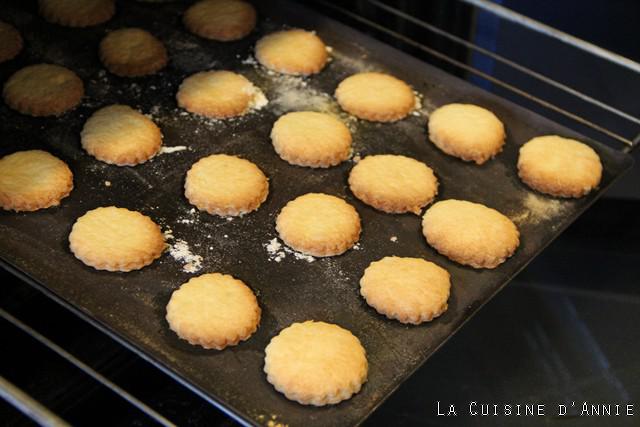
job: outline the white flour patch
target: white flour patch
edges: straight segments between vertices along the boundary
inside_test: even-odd
[[[302,260],[306,261],[310,263],[315,261],[315,257],[301,253],[293,250],[285,246],[279,242],[277,238],[274,238],[268,242],[263,244],[266,250],[269,257],[269,261],[281,262],[288,255],[292,255],[297,260]]]
[[[202,256],[192,253],[188,244],[185,240],[178,239],[169,247],[170,255],[177,261],[183,263],[182,270],[188,273],[194,273],[198,271],[202,268]]]
[[[110,181],[106,180],[105,179],[104,184],[107,187],[109,187],[113,184]]]
[[[337,104],[328,94],[309,87],[307,82],[303,79],[299,77],[285,76],[278,76],[272,89],[271,103],[275,113],[281,114],[292,111],[306,111],[306,110],[337,114],[339,111]]]
[[[562,214],[565,209],[565,207],[562,201],[555,199],[537,195],[533,193],[528,193],[523,199],[524,209],[511,215],[511,219],[517,223],[522,223],[527,222],[533,224],[537,224],[543,221],[550,220],[557,216]]]
[[[390,241],[396,243],[398,240],[397,236],[391,236],[390,239]]]
[[[181,151],[188,150],[188,146],[162,146],[158,154],[159,155],[165,154],[169,154]]]

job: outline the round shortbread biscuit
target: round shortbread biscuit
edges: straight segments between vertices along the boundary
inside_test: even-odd
[[[243,76],[229,71],[206,71],[194,74],[186,78],[182,83],[176,96],[179,106],[193,113],[214,118],[228,118],[243,115],[251,108],[264,99],[264,93]]]
[[[363,72],[344,79],[338,86],[335,92],[335,96],[342,109],[359,118],[371,121],[384,122],[391,122],[399,120],[405,117],[416,107],[416,97],[410,86],[403,81],[386,74],[374,72]]]
[[[196,3],[189,8],[185,13],[183,17],[184,24],[189,31],[201,37],[213,40],[222,41],[231,41],[238,40],[245,37],[252,31],[256,24],[256,12],[253,6],[246,2],[239,0],[204,0]]]
[[[581,197],[587,194],[599,184],[602,176],[602,165],[598,154],[589,146],[578,141],[557,136],[543,136],[532,139],[520,148],[518,162],[518,173],[523,182],[535,190],[558,197]]]
[[[153,74],[165,67],[168,61],[167,51],[161,41],[148,32],[138,28],[123,28],[111,32],[102,39],[99,49],[100,60],[111,73],[124,77],[135,77]]]
[[[428,124],[429,138],[439,149],[448,154],[466,161],[473,161],[477,164],[482,164],[492,158],[502,150],[506,137],[504,125],[491,111],[472,104],[448,104],[437,109],[430,114]]]
[[[33,211],[59,205],[61,200],[69,195],[73,187],[73,174],[66,164],[61,160],[45,151],[37,150],[27,150],[13,153],[0,158],[0,207],[6,210],[23,211]]]
[[[21,35],[18,30],[11,25],[7,23],[0,21],[0,63],[10,60],[17,56],[23,48],[23,40]]]
[[[40,14],[48,21],[54,23],[65,26],[74,27],[84,27],[96,25],[103,23],[112,18],[115,13],[115,0],[38,0]]]
[[[327,63],[328,55],[327,48],[323,41],[313,32],[296,29],[280,31],[265,36],[256,43],[255,52],[256,59],[265,67],[280,73],[295,75],[306,75],[315,74],[321,71]]]
[[[436,203],[427,210],[423,218],[422,225],[423,233],[428,243],[440,253],[454,261],[477,268],[494,268],[513,255],[519,244],[519,232],[515,224],[507,217],[498,211],[477,203],[451,199]]]
[[[126,105],[110,105],[94,112],[86,122],[81,133],[81,146],[91,155],[103,162],[120,166],[133,166],[145,162],[157,154],[161,147],[162,139],[162,133],[152,120],[136,110]]]
[[[217,273],[210,273],[193,278],[181,285],[179,289],[173,292],[166,308],[166,318],[171,329],[181,338],[193,345],[199,345],[207,349],[221,350],[226,347],[235,345],[242,341],[247,340],[257,329],[260,321],[261,311],[254,293],[245,283],[229,275]]]
[[[438,188],[438,181],[431,168],[423,163],[411,158],[399,155],[372,155],[364,158],[354,166],[350,173],[348,181],[351,190],[358,199],[375,208],[388,213],[400,213],[411,212],[419,215],[422,208],[431,202],[437,194]]]
[[[245,214],[255,210],[266,200],[269,188],[267,177],[254,163],[238,157],[222,154],[217,154],[202,158],[192,165],[187,173],[185,183],[185,195],[189,202],[198,208],[212,214],[223,216],[236,216]]]
[[[435,264],[419,258],[398,257],[392,256],[371,263],[366,269],[360,281],[360,292],[368,304],[381,314],[391,319],[396,319],[402,323],[417,324],[429,321],[439,316],[447,310],[448,306],[447,302],[450,294],[450,276],[448,272]]]
[[[3,88],[3,96],[6,103],[9,107],[23,114],[34,116],[58,116],[78,105],[84,94],[84,86],[82,81],[73,71],[61,66],[49,64],[39,64],[25,67],[19,70],[8,79]]]
[[[362,386],[367,381],[368,365],[365,349],[357,338],[349,331],[337,325],[316,321],[306,321],[301,323],[295,323],[284,329],[272,339],[265,349],[265,360],[264,371],[267,375],[267,379],[275,388],[289,399],[305,405],[321,406],[338,403],[359,392]]]
[[[359,239],[361,228],[360,218],[355,208],[342,199],[334,196],[320,193],[308,193],[288,202],[276,219],[276,228],[282,240],[290,247],[303,253],[319,257],[339,255],[351,248]]]
[[[282,159],[293,165],[324,168],[336,165],[349,158],[351,151],[352,136],[346,125],[336,118],[328,114],[308,111],[294,112],[283,115],[275,122],[271,132],[271,137],[275,150]]]
[[[117,271],[126,272],[140,269],[150,264],[156,259],[160,257],[166,246],[160,227],[150,218],[136,211],[111,206],[93,209],[77,219],[73,226],[69,237],[70,249],[75,256],[85,264],[98,270]]]

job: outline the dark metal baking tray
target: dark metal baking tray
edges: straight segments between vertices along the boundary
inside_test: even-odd
[[[43,61],[62,64],[76,71],[85,81],[87,92],[83,105],[59,118],[36,119],[20,115],[0,104],[0,155],[38,146],[66,160],[75,174],[75,190],[59,207],[33,213],[0,213],[0,256],[5,266],[109,334],[241,422],[262,425],[273,419],[286,424],[314,426],[355,425],[362,421],[469,318],[586,209],[632,162],[629,156],[606,147],[323,16],[286,1],[261,2],[259,29],[243,41],[223,44],[204,40],[187,33],[179,22],[184,3],[161,5],[119,1],[117,16],[107,24],[87,29],[65,28],[43,22],[30,2],[4,2],[0,18],[14,23],[26,38],[26,49],[17,59],[0,66],[2,82],[19,67]],[[392,125],[351,120],[356,154],[397,153],[420,159],[433,167],[441,183],[439,199],[458,198],[481,202],[505,213],[515,220],[521,230],[521,245],[514,256],[495,270],[475,270],[452,263],[429,248],[421,235],[420,218],[414,215],[386,215],[357,201],[347,188],[346,180],[352,161],[324,171],[290,166],[274,154],[269,137],[270,127],[279,114],[290,109],[323,108],[338,111],[329,97],[341,79],[360,70],[384,70],[407,81],[424,96],[422,112]],[[68,251],[67,236],[75,219],[91,208],[113,204],[147,213],[204,258],[202,272],[221,271],[239,277],[256,291],[264,313],[260,328],[249,341],[223,351],[206,351],[179,340],[165,324],[164,308],[172,291],[191,276],[168,254],[144,270],[125,274],[100,272],[84,266]],[[368,353],[370,368],[369,380],[358,395],[334,407],[314,408],[290,402],[268,384],[263,373],[263,349],[273,335],[290,323],[310,319],[334,322],[358,335]],[[365,304],[358,292],[358,281],[366,265],[386,255],[425,257],[450,270],[453,285],[448,311],[437,320],[420,326],[406,326],[387,320]],[[263,245],[276,236],[273,219],[289,199],[310,191],[340,195],[356,206],[363,220],[363,231],[359,248],[341,256],[308,262],[291,255],[276,263]],[[557,200],[529,191],[517,178],[515,164],[519,146],[532,137],[544,134],[572,136],[588,142],[601,156],[605,172],[599,189],[583,199]],[[233,221],[194,212],[183,196],[183,178],[190,165],[201,156],[222,152],[240,155],[257,163],[271,179],[268,201],[256,212]],[[81,151],[78,135],[85,120],[98,107],[118,102],[130,104],[152,114],[163,130],[165,146],[187,145],[189,150],[161,155],[144,165],[121,168],[100,163]],[[493,110],[505,123],[508,135],[505,151],[483,166],[468,164],[442,154],[426,139],[426,114],[432,107],[451,102],[471,102]],[[243,73],[264,90],[271,103],[264,109],[236,120],[217,122],[194,117],[178,110],[173,96],[180,81],[192,72],[213,68],[231,69]],[[314,29],[333,49],[333,60],[321,74],[304,80],[273,75],[247,61],[257,37],[285,25]],[[96,45],[107,30],[125,26],[138,26],[154,32],[167,44],[172,64],[158,75],[140,79],[122,79],[101,71]]]

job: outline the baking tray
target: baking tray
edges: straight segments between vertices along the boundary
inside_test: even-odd
[[[81,106],[59,118],[36,119],[20,115],[0,104],[0,155],[28,148],[43,148],[64,159],[75,173],[75,190],[59,207],[33,213],[0,213],[0,256],[4,266],[88,320],[245,425],[275,421],[291,425],[326,426],[359,424],[451,335],[601,195],[632,163],[631,158],[478,88],[317,13],[285,0],[259,2],[260,20],[257,31],[245,40],[226,44],[203,40],[186,32],[179,21],[186,4],[172,3],[166,5],[119,2],[117,16],[105,25],[87,29],[65,28],[43,22],[30,2],[4,1],[0,18],[14,23],[26,38],[26,49],[17,59],[0,66],[1,81],[23,65],[44,61],[62,64],[76,71],[85,80],[87,96]],[[421,111],[395,124],[379,124],[346,119],[354,135],[354,156],[382,153],[404,154],[425,162],[434,169],[441,183],[438,199],[457,198],[483,203],[511,216],[521,230],[521,245],[513,257],[495,270],[475,270],[450,262],[425,244],[418,215],[385,215],[354,199],[345,182],[353,161],[322,171],[285,164],[274,152],[268,138],[273,121],[285,111],[308,109],[340,112],[329,96],[344,77],[362,70],[384,70],[410,83],[423,97]],[[164,308],[172,291],[192,276],[169,254],[140,271],[123,274],[95,271],[75,259],[68,249],[67,236],[75,219],[91,208],[113,204],[143,212],[171,231],[175,240],[184,240],[192,252],[203,257],[200,273],[220,271],[239,277],[255,290],[264,313],[260,328],[248,341],[223,351],[207,351],[180,341],[166,325]],[[367,351],[371,370],[362,391],[346,402],[325,408],[306,407],[287,400],[267,382],[263,373],[263,348],[278,331],[294,322],[311,319],[338,323],[359,337]],[[445,267],[452,275],[452,291],[447,312],[435,321],[419,326],[406,326],[378,315],[358,294],[358,281],[368,263],[389,255],[423,257]],[[278,263],[265,247],[275,237],[274,218],[286,202],[306,192],[323,192],[343,197],[357,207],[364,229],[358,247],[341,256],[309,261],[289,253]],[[559,134],[584,140],[598,152],[605,166],[601,187],[588,196],[577,200],[556,200],[530,191],[518,180],[515,165],[519,146],[530,138],[545,134]],[[258,164],[270,178],[270,196],[257,212],[231,220],[194,212],[183,196],[183,179],[190,165],[200,157],[220,152],[240,155]],[[188,150],[164,154],[141,166],[121,168],[100,163],[81,150],[78,137],[85,119],[98,108],[115,102],[130,104],[152,115],[163,131],[165,146],[188,146]],[[426,140],[426,116],[435,106],[452,102],[473,102],[494,111],[507,126],[507,142],[503,152],[481,167],[444,155]],[[211,68],[237,70],[263,88],[270,102],[266,108],[235,120],[220,121],[201,119],[178,109],[173,95],[182,79],[193,72]],[[314,29],[333,49],[333,60],[321,74],[305,79],[278,76],[256,66],[251,59],[252,46],[261,35],[285,25]],[[157,75],[140,79],[122,79],[104,72],[97,58],[97,44],[107,30],[135,25],[152,31],[166,43],[172,60],[168,68]]]

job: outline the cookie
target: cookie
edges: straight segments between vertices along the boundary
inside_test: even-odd
[[[367,378],[368,366],[365,350],[359,340],[349,331],[337,325],[315,321],[307,321],[300,323],[295,323],[284,329],[272,339],[265,349],[265,360],[264,371],[267,375],[267,379],[275,388],[289,399],[305,405],[321,406],[338,403],[349,398],[360,390]]]
[[[0,207],[5,210],[24,211],[33,211],[59,205],[61,200],[69,195],[73,187],[73,176],[71,171],[63,161],[52,155],[42,150],[27,150],[13,153],[0,158]]]
[[[19,54],[23,47],[23,40],[18,30],[11,25],[7,23],[0,21],[0,63],[2,63],[12,59]]]
[[[148,32],[138,28],[123,28],[109,33],[102,39],[99,49],[100,60],[110,72],[122,77],[137,77],[153,74],[165,67],[168,61],[167,51],[161,41]]]
[[[479,165],[492,158],[502,150],[506,137],[504,125],[491,111],[472,104],[454,104],[444,105],[432,112],[428,122],[429,138],[439,149],[448,154],[466,161],[472,161]]]
[[[373,155],[366,157],[356,164],[351,171],[348,181],[351,190],[356,197],[368,205],[387,213],[400,213],[411,212],[419,215],[421,210],[435,198],[438,190],[438,181],[431,168],[423,163],[411,158],[399,155]]]
[[[276,220],[276,228],[282,240],[290,247],[305,254],[322,257],[339,255],[347,251],[358,241],[361,230],[360,218],[355,208],[342,199],[334,196],[320,193],[308,193],[288,202],[279,214]]]
[[[84,94],[84,86],[82,81],[73,71],[61,66],[49,64],[39,64],[25,67],[19,70],[8,79],[3,88],[3,96],[6,103],[9,107],[23,114],[34,116],[58,116],[78,105]]]
[[[89,211],[75,221],[69,236],[70,249],[75,256],[85,264],[98,270],[117,271],[126,272],[140,269],[150,264],[156,259],[160,257],[166,246],[160,227],[150,218],[136,211],[111,206],[97,208]]]
[[[112,18],[115,13],[115,0],[38,0],[39,10],[42,17],[48,21],[57,24],[70,27],[84,27],[96,25],[103,23]]]
[[[182,82],[176,97],[179,106],[190,112],[213,118],[226,118],[243,115],[252,108],[257,108],[267,101],[264,94],[247,79],[243,76],[229,71],[207,71],[197,73],[188,77]]]
[[[315,74],[321,71],[327,63],[328,57],[327,47],[321,39],[313,32],[296,29],[280,31],[265,36],[258,41],[255,48],[256,59],[265,67],[280,73],[295,75],[306,75]]]
[[[477,203],[451,199],[435,203],[426,211],[422,223],[423,233],[428,243],[440,253],[454,261],[477,268],[495,268],[513,254],[519,245],[519,231],[513,222],[507,217],[498,211]]]
[[[162,134],[159,128],[151,120],[141,113],[126,105],[110,105],[94,112],[86,122],[81,133],[81,146],[91,155],[103,162],[120,166],[133,166],[145,162],[157,154],[161,147],[162,139]]]
[[[247,340],[257,329],[260,321],[261,311],[256,298],[251,289],[241,281],[229,275],[217,273],[210,273],[193,278],[181,285],[179,289],[173,292],[166,308],[166,318],[171,329],[181,338],[193,345],[199,345],[207,349],[221,350],[226,347],[235,345],[242,341]]]
[[[256,12],[253,6],[246,2],[239,0],[204,0],[196,3],[189,8],[185,13],[183,17],[184,24],[189,31],[203,38],[220,41],[232,41],[242,39],[252,31],[256,24]]]
[[[406,324],[418,324],[429,321],[439,316],[447,310],[448,306],[447,302],[450,294],[450,276],[448,272],[435,264],[419,258],[398,257],[392,256],[371,263],[366,269],[360,281],[360,292],[368,304],[381,314]]]
[[[328,114],[308,111],[288,113],[280,117],[275,123],[271,132],[271,138],[275,150],[282,159],[293,165],[321,168],[334,166],[349,158],[351,151],[352,137],[348,128],[338,119]]]
[[[185,185],[185,195],[189,202],[198,208],[212,214],[223,216],[236,216],[245,214],[255,210],[266,200],[269,187],[267,178],[264,174],[254,163],[238,157],[222,154],[217,154],[202,158],[192,165],[186,176]]]
[[[401,80],[386,74],[375,72],[363,72],[344,79],[338,86],[335,92],[335,96],[342,109],[359,118],[371,121],[382,122],[394,122],[407,116],[416,106],[416,97],[411,87]]]
[[[553,196],[578,198],[584,196],[600,184],[602,173],[602,165],[598,154],[589,146],[575,140],[556,136],[540,136],[532,139],[520,148],[518,162],[518,173],[523,182],[533,189]]]

